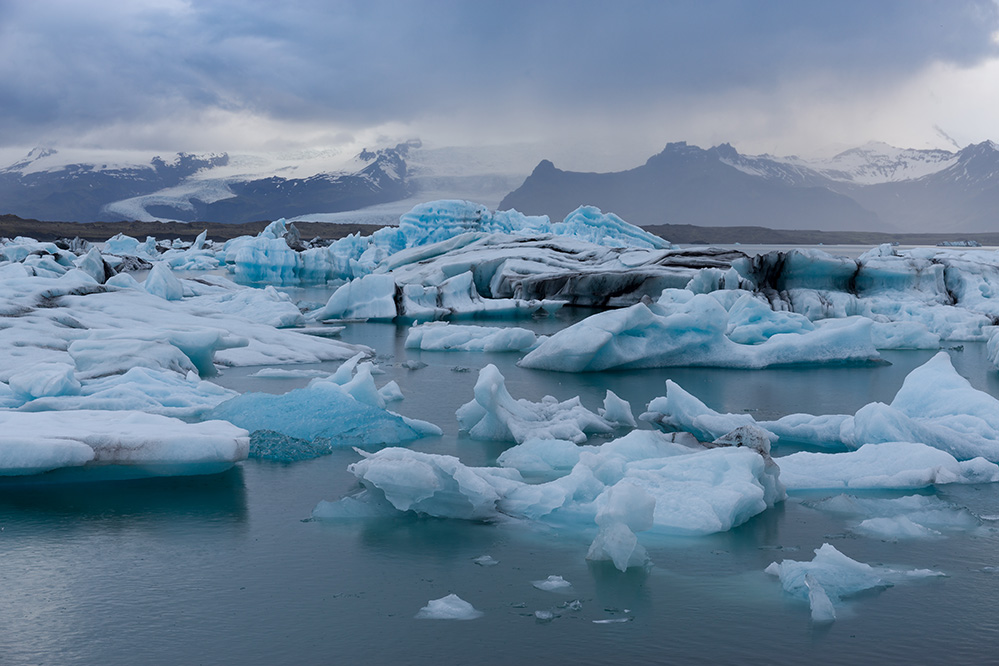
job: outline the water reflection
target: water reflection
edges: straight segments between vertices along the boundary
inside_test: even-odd
[[[6,480],[0,484],[0,515],[5,515],[5,526],[21,522],[46,522],[58,521],[69,524],[79,521],[111,523],[140,522],[144,523],[213,522],[240,523],[247,518],[247,498],[242,469],[238,466],[223,473],[203,476],[165,477],[109,482],[47,483],[40,479],[30,483],[18,480]]]

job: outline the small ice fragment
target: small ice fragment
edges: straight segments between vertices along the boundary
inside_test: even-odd
[[[479,566],[488,567],[494,566],[499,564],[499,561],[495,559],[489,555],[484,555],[473,559],[473,562]]]
[[[572,611],[578,611],[582,609],[582,605],[581,601],[577,599],[570,602],[566,602],[562,607]]]
[[[833,622],[836,618],[835,610],[829,597],[820,583],[809,573],[804,575],[804,581],[808,591],[808,595],[811,611],[812,622],[823,623]]]
[[[477,610],[469,603],[463,600],[453,593],[438,600],[432,600],[415,615],[416,619],[470,620],[483,616],[482,612]]]
[[[427,364],[423,362],[414,360],[408,360],[401,363],[401,366],[407,369],[412,370],[418,370],[427,367]]]
[[[623,623],[628,622],[633,620],[635,618],[629,617],[625,618],[615,618],[607,619],[593,620],[592,622],[596,624],[600,624]]]
[[[539,610],[534,612],[534,616],[539,623],[544,623],[551,622],[555,618],[555,614],[549,610]]]
[[[532,584],[535,588],[546,591],[552,591],[567,588],[571,586],[571,583],[567,581],[560,576],[556,575],[551,575],[545,580],[532,581]]]

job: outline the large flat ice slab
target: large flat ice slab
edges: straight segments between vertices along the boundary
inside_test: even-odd
[[[248,457],[249,432],[222,421],[188,423],[169,417],[133,411],[66,410],[55,412],[24,413],[20,412],[0,412],[0,477],[36,474],[62,468],[86,466],[96,476],[109,471],[105,468],[116,467],[112,474],[118,477],[217,473]]]
[[[871,321],[861,318],[830,322],[822,327],[796,332],[774,333],[758,344],[741,344],[726,336],[730,315],[717,300],[708,295],[697,295],[667,311],[660,307],[638,304],[622,310],[598,313],[545,339],[519,363],[524,367],[569,372],[676,366],[692,366],[762,368],[780,365],[848,363],[869,363],[880,359],[871,337]]]

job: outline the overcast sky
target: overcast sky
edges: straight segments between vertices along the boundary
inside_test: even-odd
[[[707,147],[727,140],[742,152],[813,155],[880,139],[903,147],[948,147],[999,138],[999,10],[996,0],[647,0],[500,0],[305,1],[201,0],[0,0],[0,148],[42,145],[165,151],[283,150],[421,137],[430,146],[545,141],[588,155],[606,156],[608,167],[643,161],[669,141],[683,140]]]

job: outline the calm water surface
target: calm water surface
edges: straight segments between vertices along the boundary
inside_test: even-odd
[[[359,457],[347,449],[317,460],[291,464],[248,461],[216,477],[64,485],[0,486],[0,664],[378,664],[645,663],[820,664],[999,663],[999,533],[987,521],[982,529],[941,539],[892,542],[850,535],[842,519],[811,508],[797,496],[732,531],[708,537],[645,542],[655,566],[622,574],[607,563],[588,563],[584,558],[591,537],[518,524],[484,524],[411,517],[334,523],[308,520],[317,501],[336,499],[357,489],[345,467]],[[471,399],[478,368],[492,361],[502,370],[512,395],[537,400],[548,393],[563,400],[578,395],[591,410],[599,406],[608,387],[629,401],[638,414],[671,378],[715,409],[771,418],[794,412],[851,413],[870,401],[890,401],[908,372],[932,356],[932,352],[887,352],[891,366],[802,368],[757,371],[670,369],[575,375],[518,369],[517,354],[432,353],[404,350],[406,328],[388,324],[351,324],[341,338],[375,347],[384,374],[377,383],[396,379],[406,397],[395,410],[441,425],[445,435],[416,442],[413,449],[459,456],[468,465],[491,465],[506,445],[472,441],[458,433],[454,409]],[[948,577],[916,581],[852,599],[831,626],[812,626],[807,603],[788,597],[763,569],[775,559],[807,560],[826,541],[860,562],[942,570]],[[956,366],[975,386],[999,397],[999,374],[985,362],[983,344],[969,344],[951,353]],[[930,493],[982,515],[999,514],[999,488],[992,486],[944,486]],[[485,614],[469,622],[417,621],[412,616],[429,601],[454,592]],[[308,380],[249,378],[257,368],[228,369],[217,382],[239,390],[286,392]],[[536,590],[530,582],[558,574],[573,583],[566,595]],[[518,322],[548,334],[566,325],[565,318]],[[546,624],[535,621],[535,610],[554,610],[558,617]],[[488,553],[501,564],[479,567],[471,559]],[[408,359],[428,366],[414,371],[400,365]],[[628,619],[622,623],[594,624],[603,619]],[[579,599],[579,611],[562,606]]]

